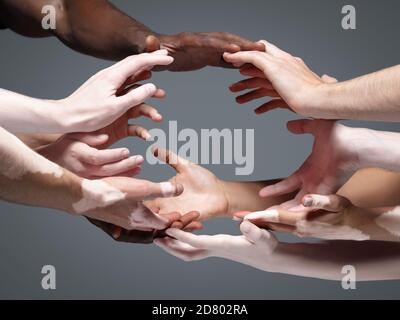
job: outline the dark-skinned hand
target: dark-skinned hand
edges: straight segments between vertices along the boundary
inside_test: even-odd
[[[174,58],[174,62],[170,66],[157,68],[153,70],[185,71],[191,71],[201,69],[207,66],[221,67],[226,68],[233,68],[232,64],[226,62],[223,58],[223,52],[234,53],[240,51],[265,51],[265,47],[262,43],[258,43],[247,40],[237,35],[223,32],[199,33],[184,32],[176,35],[164,35],[148,36],[146,40],[147,51],[152,52],[161,49],[167,49],[170,55]]]
[[[131,231],[126,230],[114,225],[100,221],[92,219],[88,219],[91,223],[101,229],[116,241],[126,243],[152,244],[153,240],[157,238],[161,238],[165,237],[165,232],[163,231],[146,232],[133,230]],[[170,227],[173,228],[184,230],[189,232],[202,229],[202,224],[196,220],[199,218],[200,214],[197,212],[189,212],[188,214],[182,215],[180,219],[176,221],[176,216],[180,214],[176,213],[172,213],[162,216],[168,218],[172,222]]]

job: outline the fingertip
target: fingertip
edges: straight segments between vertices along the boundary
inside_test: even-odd
[[[305,195],[302,200],[302,204],[303,206],[308,208],[313,207],[314,203],[313,198],[311,195]]]

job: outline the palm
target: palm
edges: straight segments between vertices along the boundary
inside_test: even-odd
[[[177,212],[182,213],[189,212],[194,210],[199,212],[201,216],[200,220],[205,220],[214,216],[223,216],[228,210],[228,202],[221,184],[216,176],[209,171],[199,166],[181,158],[178,159],[179,163],[177,166],[170,163],[169,159],[164,158],[159,150],[159,154],[168,163],[175,168],[178,174],[169,181],[183,185],[184,191],[179,197],[168,199],[159,198],[146,204],[150,209],[161,214],[165,214],[173,212]]]

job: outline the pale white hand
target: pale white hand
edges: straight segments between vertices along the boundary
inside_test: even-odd
[[[185,261],[191,261],[200,260],[211,257],[219,257],[249,265],[261,269],[265,270],[266,266],[271,259],[279,243],[272,234],[265,230],[261,229],[249,222],[243,222],[240,227],[242,234],[241,236],[220,235],[211,236],[201,235],[196,235],[176,229],[170,229],[166,231],[167,235],[171,238],[157,239],[153,242],[169,253]]]

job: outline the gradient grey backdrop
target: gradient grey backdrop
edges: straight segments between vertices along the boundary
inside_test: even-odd
[[[400,281],[359,283],[356,291],[343,291],[339,283],[267,273],[224,260],[212,259],[190,264],[182,262],[166,254],[156,247],[116,243],[84,220],[50,210],[0,203],[0,298],[126,298],[197,299],[334,298],[400,298]],[[345,79],[397,64],[399,60],[400,3],[396,1],[334,1],[330,0],[282,1],[253,0],[243,1],[200,1],[120,0],[112,2],[126,12],[159,32],[174,33],[185,31],[230,31],[255,40],[264,38],[301,57],[316,71]],[[286,111],[277,111],[262,117],[255,116],[252,111],[255,104],[238,107],[227,89],[228,85],[241,78],[236,71],[209,68],[198,72],[156,74],[153,79],[168,91],[169,96],[163,103],[156,102],[166,119],[177,120],[180,128],[256,128],[256,169],[251,179],[275,178],[288,175],[300,165],[310,151],[311,137],[294,137],[285,131],[285,122],[296,117]],[[43,98],[61,98],[69,94],[94,73],[110,63],[79,54],[65,47],[56,39],[27,39],[8,31],[0,31],[0,87]],[[341,7],[349,2],[357,8],[357,31],[344,31],[341,27]],[[57,291],[46,292],[41,289],[41,267],[46,264],[55,265],[57,272]],[[145,166],[142,176],[155,180],[167,179],[173,172],[166,167],[153,167]],[[208,223],[206,233],[227,232],[237,234],[236,224],[221,220]],[[236,179],[233,166],[209,166],[217,175],[225,179]],[[146,144],[133,139],[125,142],[137,153],[145,152]],[[361,124],[376,129],[399,130],[399,124]]]

